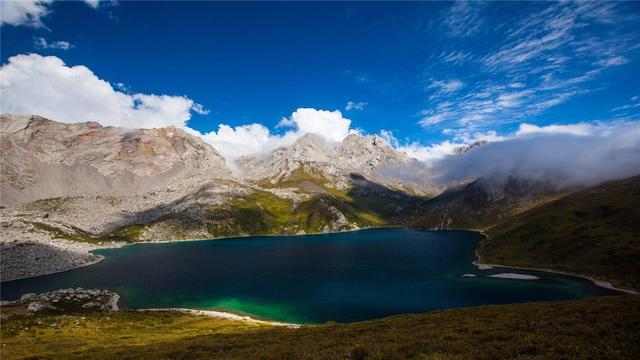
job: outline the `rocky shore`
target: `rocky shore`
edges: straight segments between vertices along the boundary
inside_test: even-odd
[[[102,289],[97,289],[69,288],[38,294],[32,293],[24,294],[20,299],[13,301],[3,301],[1,305],[4,307],[10,307],[15,310],[21,308],[25,309],[29,312],[35,312],[47,310],[58,311],[81,310],[112,311],[119,311],[118,304],[120,296],[116,293]]]
[[[0,278],[2,282],[64,271],[87,265],[93,264],[103,259],[104,257],[90,253],[91,250],[121,246],[125,243],[110,242],[99,244],[72,241],[63,239],[55,239],[52,233],[38,228],[32,223],[14,219],[10,220],[2,219],[0,223],[0,228],[2,235],[0,242]]]

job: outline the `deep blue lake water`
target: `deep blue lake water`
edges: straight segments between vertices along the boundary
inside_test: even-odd
[[[391,315],[467,306],[547,300],[577,299],[616,292],[598,287],[584,279],[548,273],[499,268],[480,270],[471,264],[475,258],[474,251],[482,235],[469,231],[418,231],[403,229],[373,229],[354,232],[286,237],[251,237],[215,240],[149,244],[136,244],[117,249],[98,250],[106,259],[98,264],[61,273],[1,283],[1,296],[3,300],[15,299],[26,292],[40,292],[70,287],[105,288],[117,291],[122,295],[121,306],[135,308],[183,307],[209,309],[228,309],[264,318],[298,323],[349,322],[378,318]],[[539,276],[539,280],[518,280],[487,277],[499,273],[516,273]],[[462,277],[473,273],[477,277]]]

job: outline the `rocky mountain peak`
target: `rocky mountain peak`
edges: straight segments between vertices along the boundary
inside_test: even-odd
[[[169,182],[173,179],[198,175],[213,177],[227,177],[231,174],[220,154],[202,140],[176,128],[136,129],[127,129],[116,127],[105,127],[94,122],[67,124],[54,121],[38,116],[1,115],[0,120],[1,142],[3,155],[0,162],[2,172],[3,200],[18,201],[27,199],[90,193],[136,191]]]
[[[350,134],[336,149],[336,156],[355,170],[367,174],[371,174],[381,165],[386,164],[390,165],[405,164],[410,160],[406,154],[393,150],[386,140],[377,135],[362,136],[355,134]]]

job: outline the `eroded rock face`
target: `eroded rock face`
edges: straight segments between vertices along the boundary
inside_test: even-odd
[[[115,194],[147,191],[157,186],[168,184],[189,177],[228,177],[232,174],[225,164],[223,157],[202,140],[176,128],[144,129],[127,129],[115,127],[104,127],[96,123],[63,124],[38,116],[25,116],[3,115],[0,119],[0,139],[2,155],[0,162],[0,169],[2,173],[2,204],[8,204],[53,197],[95,194]]]

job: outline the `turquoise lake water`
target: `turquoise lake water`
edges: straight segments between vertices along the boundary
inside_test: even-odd
[[[70,287],[107,288],[122,294],[121,306],[132,308],[184,307],[206,309],[227,309],[263,318],[297,323],[352,322],[405,313],[415,313],[457,307],[548,300],[576,299],[618,293],[594,285],[586,279],[548,273],[500,268],[479,271],[471,262],[475,259],[474,250],[483,235],[469,231],[419,231],[404,229],[373,229],[354,232],[286,237],[251,237],[214,240],[132,245],[121,248],[95,251],[107,258],[98,264],[61,273],[1,283],[1,299],[12,300],[27,292],[41,292]],[[513,273],[535,275],[539,280],[516,280],[487,277],[498,273]],[[477,277],[462,277],[473,273]]]

